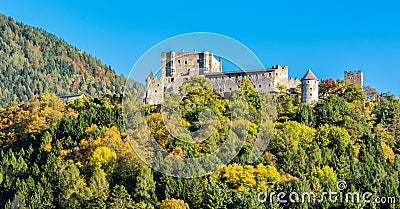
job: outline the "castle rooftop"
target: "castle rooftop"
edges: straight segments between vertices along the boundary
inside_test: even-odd
[[[303,80],[318,80],[314,73],[309,69],[302,79]]]

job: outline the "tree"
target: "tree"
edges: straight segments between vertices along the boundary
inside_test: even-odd
[[[189,209],[189,205],[182,200],[171,198],[173,199],[167,199],[163,200],[160,206],[160,209]]]
[[[380,98],[379,94],[376,89],[370,86],[366,86],[368,87],[365,87],[364,92],[366,96],[366,98],[370,101],[378,101]]]
[[[335,183],[338,181],[336,174],[332,168],[328,166],[324,166],[321,168],[314,168],[311,173],[311,179],[315,178],[319,180],[320,182],[325,184],[329,181],[331,181]]]
[[[330,95],[328,98],[317,103],[315,107],[315,113],[317,120],[317,126],[325,124],[339,125],[339,124],[343,123],[345,116],[351,115],[351,112],[349,107],[346,101],[342,98],[335,95]]]
[[[330,78],[322,81],[319,86],[319,92],[320,98],[326,98],[331,94],[333,94],[337,92],[340,87],[339,83],[335,82],[332,78]]]
[[[354,101],[359,101],[363,102],[366,97],[361,87],[360,87],[355,84],[349,84],[342,87],[343,90],[342,91],[339,95],[340,96],[350,103]]]
[[[77,167],[73,164],[69,165],[63,170],[61,178],[61,184],[62,190],[60,202],[60,205],[65,208],[79,208],[81,203],[82,203],[83,199],[85,199],[84,194],[84,183],[81,178],[80,173]]]
[[[209,79],[199,76],[196,76],[192,77],[179,87],[179,91],[182,96],[184,96],[191,92],[191,91],[201,89],[211,90],[212,89],[212,85]]]
[[[311,127],[315,126],[316,122],[316,118],[315,115],[314,110],[310,105],[306,103],[303,103],[298,106],[298,107],[295,114],[295,120],[298,122]]]
[[[85,207],[89,208],[106,208],[106,201],[108,197],[109,193],[109,184],[107,181],[105,172],[101,169],[96,169],[98,170],[95,170],[92,177],[90,178],[89,183],[89,187],[87,191],[87,198],[85,203]]]
[[[113,173],[116,166],[117,158],[117,157],[116,153],[109,148],[107,147],[102,146],[95,149],[90,159],[90,163],[94,168],[96,170],[101,168],[102,169],[108,173]]]
[[[107,204],[107,208],[112,209],[132,209],[134,208],[134,204],[132,200],[130,195],[127,192],[124,186],[123,185],[119,185],[117,184],[112,190],[108,199]]]
[[[394,161],[396,156],[391,147],[386,144],[385,142],[381,142],[381,145],[385,159],[390,161],[390,163],[394,164]]]
[[[154,181],[152,172],[150,168],[146,166],[142,166],[144,167],[141,167],[138,174],[136,178],[136,184],[133,195],[135,202],[147,204],[145,205],[152,205],[156,202],[155,189],[155,181]]]
[[[208,209],[227,209],[230,203],[231,204],[232,203],[232,199],[231,195],[232,195],[228,187],[224,184],[221,186],[217,184],[216,180],[212,177],[210,177],[207,187],[206,191],[204,193],[204,200],[201,208]]]
[[[236,164],[232,164],[225,167],[221,170],[213,174],[214,177],[219,180],[224,184],[234,193],[241,195],[245,195],[249,194],[252,189],[259,191],[264,191],[267,187],[272,188],[277,184],[283,181],[283,179],[275,167],[270,165],[266,166],[260,164],[255,167],[251,165],[247,165],[243,166]]]

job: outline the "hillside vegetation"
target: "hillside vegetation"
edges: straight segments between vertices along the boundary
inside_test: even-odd
[[[45,31],[18,23],[9,18],[0,15],[0,208],[119,208],[202,209],[283,208],[287,209],[320,208],[397,208],[400,197],[400,99],[388,94],[379,94],[371,88],[362,89],[355,85],[329,79],[320,84],[320,101],[313,106],[300,102],[299,94],[284,92],[258,94],[249,80],[244,78],[238,91],[228,94],[229,100],[212,91],[210,80],[200,77],[193,77],[183,84],[179,91],[186,97],[167,92],[164,99],[171,102],[163,108],[152,105],[139,106],[142,100],[127,105],[121,94],[124,78],[116,75],[110,67],[105,66],[98,60],[80,51]],[[212,174],[197,178],[176,178],[152,169],[141,160],[132,149],[131,144],[149,143],[146,133],[148,129],[159,144],[169,152],[167,156],[157,153],[150,157],[155,163],[168,158],[169,164],[162,165],[166,171],[181,165],[184,158],[198,158],[212,153],[229,139],[241,139],[244,145],[230,162]],[[326,191],[339,192],[370,192],[376,197],[393,197],[397,203],[380,203],[357,201],[331,201],[326,197],[320,202],[277,203],[275,194],[275,202],[270,202],[268,195],[263,203],[258,200],[260,192],[268,194],[281,192],[314,193],[319,201]],[[265,136],[266,130],[271,130],[271,140],[264,141],[266,148],[254,162],[249,160],[258,136]],[[180,129],[193,132],[202,128],[212,134],[206,139],[201,141],[199,135],[181,134],[179,139],[168,131]],[[60,101],[59,95],[84,92],[91,96],[75,100],[67,104]],[[128,91],[134,93],[143,92],[143,86],[133,81],[135,85]],[[198,168],[222,164],[216,158],[214,162],[204,161]],[[123,113],[128,114],[133,126],[124,126]],[[274,122],[259,120],[263,117],[276,118]],[[168,110],[180,110],[176,115],[167,115]],[[337,184],[346,181],[347,187],[338,188]],[[179,119],[166,125],[171,116]],[[129,114],[140,109],[144,114]],[[232,152],[228,147],[223,151]]]
[[[82,93],[86,93],[92,96],[100,96],[109,93],[121,93],[123,88],[124,78],[115,74],[114,70],[110,67],[103,64],[96,58],[79,50],[53,35],[43,30],[22,24],[0,14],[0,107],[8,102],[13,101],[21,102],[27,100],[35,95],[39,95],[45,92],[49,92],[59,95]]]
[[[216,149],[226,138],[225,132],[234,126],[246,123],[250,124],[247,132],[237,134],[245,137],[245,144],[238,156],[227,165],[211,175],[193,179],[175,178],[150,169],[132,151],[126,133],[137,131],[137,136],[142,136],[141,130],[124,130],[122,118],[122,98],[118,95],[108,95],[100,99],[86,98],[77,100],[67,105],[51,94],[36,96],[22,105],[10,103],[0,109],[0,204],[8,208],[15,202],[23,208],[239,208],[396,208],[395,204],[381,204],[358,202],[330,202],[326,199],[320,203],[288,203],[282,204],[257,201],[259,191],[276,192],[314,192],[320,197],[322,191],[340,192],[336,185],[339,181],[347,181],[346,192],[373,192],[381,197],[395,197],[399,201],[400,143],[400,100],[390,95],[383,95],[375,102],[368,101],[360,87],[339,83],[328,90],[332,92],[314,106],[300,103],[298,95],[279,92],[273,98],[277,103],[277,120],[273,129],[272,138],[260,159],[253,163],[248,163],[247,158],[253,147],[254,140],[262,126],[257,120],[259,101],[272,97],[266,95],[258,96],[249,81],[245,79],[239,90],[247,99],[251,116],[249,121],[238,116],[235,120],[229,117],[229,109],[224,108],[228,102],[208,88],[191,90],[182,102],[176,101],[181,108],[181,125],[190,130],[196,130],[202,123],[195,117],[208,106],[214,110],[217,118],[224,123],[218,123],[209,139],[195,144],[177,140],[169,134],[162,122],[163,115],[156,106],[147,106],[146,120],[158,142],[172,154],[166,157],[178,162],[185,157],[197,157]],[[133,117],[133,121],[143,119]]]

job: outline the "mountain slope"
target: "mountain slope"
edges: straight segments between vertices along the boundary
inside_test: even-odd
[[[109,66],[105,66],[101,61],[86,53],[82,52],[53,35],[43,30],[16,22],[13,19],[0,14],[0,107],[6,103],[14,100],[18,102],[25,101],[34,95],[38,95],[44,92],[49,92],[59,95],[82,93],[86,93],[92,96],[97,96],[109,93],[121,93],[123,88],[125,78],[116,74]]]

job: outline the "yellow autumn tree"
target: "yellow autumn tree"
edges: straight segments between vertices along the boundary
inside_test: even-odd
[[[276,125],[273,133],[273,137],[271,141],[271,145],[279,150],[284,151],[290,150],[292,147],[296,148],[301,144],[306,147],[310,146],[314,138],[316,132],[315,129],[309,127],[303,124],[293,121],[288,121],[283,123],[276,123]]]
[[[311,174],[311,179],[318,179],[320,182],[325,184],[329,181],[336,182],[338,181],[336,173],[331,167],[326,165],[321,168],[313,168]]]
[[[102,146],[95,149],[90,159],[90,165],[94,167],[96,171],[96,169],[102,169],[108,173],[112,173],[115,169],[117,161],[117,157],[116,153],[107,147]]]
[[[26,128],[26,133],[32,134],[39,133],[43,130],[47,129],[49,126],[46,122],[46,118],[43,117],[35,114],[31,118],[31,120]]]
[[[255,174],[257,185],[257,191],[263,191],[269,186],[273,187],[274,186],[278,183],[282,182],[283,180],[282,176],[281,176],[276,167],[269,165],[266,166],[262,164],[258,164],[255,170]]]
[[[255,167],[251,165],[242,166],[238,164],[231,164],[212,175],[223,183],[227,185],[234,193],[241,194],[248,194],[252,188],[258,191],[262,191],[269,187],[273,187],[277,184],[283,181],[282,177],[275,167],[271,165],[267,165],[267,166],[260,164]]]
[[[0,144],[5,142],[10,143],[18,139],[24,138],[28,135],[41,133],[53,125],[57,125],[63,116],[65,108],[65,104],[56,96],[52,94],[46,93],[39,96],[35,96],[30,100],[21,104],[14,102],[0,109]]]
[[[189,205],[182,200],[178,199],[170,198],[172,199],[167,199],[163,200],[160,206],[160,209],[189,209]]]
[[[396,156],[394,152],[391,147],[384,142],[381,142],[381,145],[383,152],[385,160],[389,160],[391,164],[394,164],[395,158]]]

